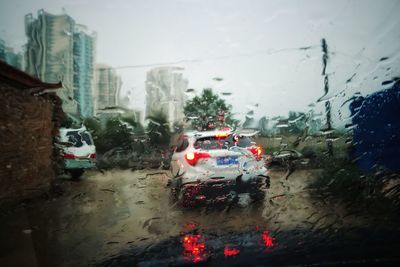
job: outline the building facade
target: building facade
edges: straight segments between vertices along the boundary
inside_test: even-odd
[[[26,72],[46,82],[53,83],[61,81],[63,85],[63,89],[59,90],[57,93],[63,102],[63,108],[66,113],[77,114],[77,104],[74,98],[74,59],[73,54],[74,38],[75,22],[71,17],[66,14],[59,15],[55,15],[48,13],[43,10],[39,10],[36,18],[31,14],[25,15],[25,32],[28,39],[26,47]]]
[[[177,67],[159,67],[151,70],[147,73],[146,82],[146,117],[151,116],[160,112],[166,115],[171,130],[175,122],[181,123],[184,117],[184,113],[183,112],[186,99],[185,92],[188,87],[188,82],[182,75],[183,68]]]
[[[4,40],[0,38],[0,60],[1,60],[14,67],[21,70],[23,69],[23,57],[22,53],[18,53],[14,51],[14,49],[6,45],[5,41]]]
[[[88,30],[86,26],[82,25],[76,25],[73,37],[74,42],[73,47],[74,77],[73,81],[74,85],[74,98],[77,102],[79,115],[85,118],[94,116],[94,97],[93,93],[94,87],[94,69],[95,51],[96,33]]]
[[[95,71],[95,108],[96,112],[103,109],[118,106],[118,98],[120,89],[122,84],[121,79],[117,74],[115,69],[107,65],[103,64],[96,64]]]
[[[53,142],[64,116],[61,106],[61,100],[53,93],[45,93],[46,89],[59,90],[61,83],[53,84],[45,83],[5,63],[0,60],[0,124],[5,130],[0,130],[0,145],[1,149],[0,162],[0,204],[7,202],[17,203],[22,200],[43,194],[49,190],[52,182],[58,171],[55,163],[59,154],[55,149]],[[42,94],[33,94],[32,91],[37,92]]]

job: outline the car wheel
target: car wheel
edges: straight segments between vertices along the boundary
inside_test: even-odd
[[[261,176],[261,175],[256,177],[256,181],[252,185],[250,188],[250,197],[252,200],[253,201],[259,201],[264,199],[266,195],[266,189],[269,188],[269,180],[270,180],[268,176]]]
[[[232,205],[237,204],[239,200],[239,196],[237,192],[235,191],[231,191],[227,196],[227,200],[230,205]]]
[[[178,196],[178,201],[181,207],[186,208],[190,208],[195,206],[196,205],[196,201],[195,197],[198,193],[198,188],[194,186],[181,186]]]
[[[252,193],[251,192],[250,197],[253,202],[260,201],[264,199],[266,194],[264,193],[266,192],[259,192],[255,193]]]
[[[84,169],[73,169],[69,170],[69,172],[71,176],[71,177],[73,180],[77,180],[81,177],[84,172]]]

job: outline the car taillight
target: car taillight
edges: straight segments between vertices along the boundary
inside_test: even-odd
[[[222,139],[228,137],[229,133],[225,132],[220,132],[215,135],[217,139]]]
[[[64,156],[64,159],[75,159],[76,158],[75,155],[66,153],[67,154],[62,155]]]
[[[95,159],[96,157],[96,153],[93,153],[89,155],[89,157]]]
[[[210,158],[210,155],[208,153],[202,152],[190,152],[186,154],[185,153],[185,158],[188,163],[193,166],[195,166],[198,160],[202,158]]]
[[[249,147],[248,150],[251,151],[258,161],[259,160],[261,159],[262,152],[262,148],[259,146],[251,146],[253,147]]]

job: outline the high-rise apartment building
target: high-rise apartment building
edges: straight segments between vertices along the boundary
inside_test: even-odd
[[[95,96],[96,94],[95,103],[95,110],[99,110],[111,107],[114,107],[118,105],[118,98],[120,89],[122,84],[121,79],[117,74],[115,69],[107,65],[103,64],[96,64],[95,71]]]
[[[73,45],[74,79],[73,78],[74,86],[74,98],[77,102],[78,106],[78,113],[83,117],[92,117],[94,113],[94,99],[93,95],[94,85],[94,67],[95,51],[96,33],[88,30],[86,26],[82,25],[76,25],[74,34],[73,35]]]
[[[63,110],[68,113],[77,114],[77,104],[74,98],[74,58],[73,54],[75,22],[71,17],[66,14],[59,15],[55,15],[48,13],[43,10],[39,10],[36,20],[31,13],[25,16],[25,30],[28,40],[26,48],[26,72],[46,82],[53,83],[61,81],[63,85],[63,89],[57,91],[57,93],[63,101]]]
[[[16,53],[12,47],[7,46],[4,40],[0,38],[0,59],[8,64],[13,66],[21,70],[22,70],[23,66],[23,57],[21,53]]]
[[[146,116],[150,116],[156,113],[161,112],[166,114],[169,124],[171,130],[174,122],[181,122],[184,117],[183,109],[185,104],[186,97],[184,92],[187,90],[188,82],[183,76],[182,72],[183,68],[177,67],[159,67],[151,70],[147,73],[146,84]]]

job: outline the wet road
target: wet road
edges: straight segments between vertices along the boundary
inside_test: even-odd
[[[63,195],[43,200],[37,200],[1,214],[1,238],[0,266],[85,266],[98,264],[130,248],[151,249],[152,245],[167,242],[185,233],[200,232],[222,237],[237,234],[258,232],[262,233],[266,231],[272,236],[278,236],[280,232],[330,230],[352,228],[360,226],[376,225],[377,221],[358,215],[348,214],[340,203],[333,204],[312,198],[313,191],[307,187],[320,174],[320,170],[298,170],[286,180],[284,171],[270,171],[271,187],[263,203],[250,203],[247,196],[243,195],[238,204],[232,207],[228,205],[209,208],[200,208],[192,210],[183,210],[169,201],[168,177],[169,173],[162,171],[146,171],[112,170],[104,173],[96,172],[88,172],[81,181],[62,180],[61,187],[64,191]]]

